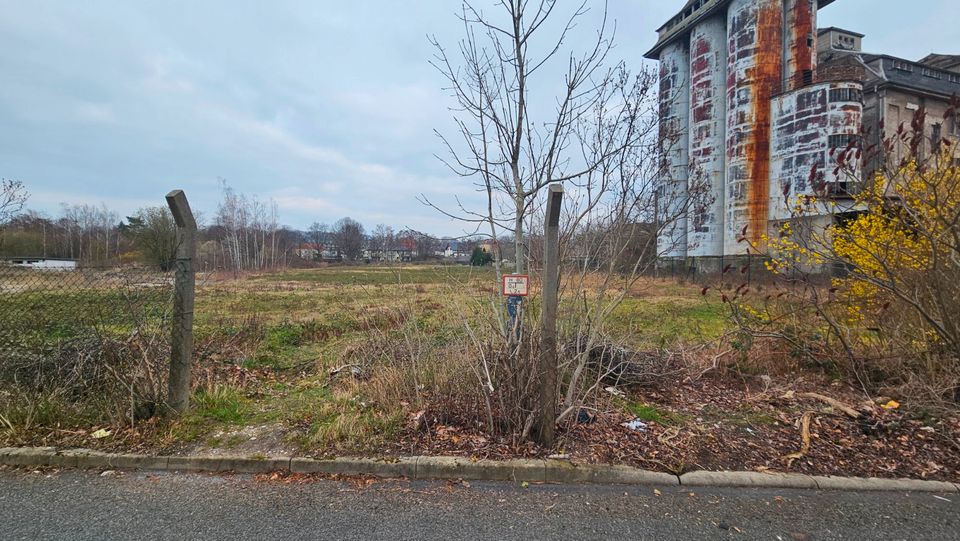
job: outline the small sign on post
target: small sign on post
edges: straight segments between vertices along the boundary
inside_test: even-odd
[[[519,339],[521,334],[521,314],[523,298],[528,295],[529,276],[521,274],[511,274],[502,276],[502,293],[507,299],[507,308],[509,332],[508,336],[511,341]]]
[[[514,275],[504,275],[502,278],[502,292],[504,296],[518,296],[522,297],[528,295],[529,275],[512,274]]]

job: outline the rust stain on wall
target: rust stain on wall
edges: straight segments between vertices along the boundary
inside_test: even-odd
[[[712,119],[711,93],[712,73],[713,69],[707,57],[712,53],[710,42],[701,36],[696,38],[691,48],[691,75],[692,122],[698,123]]]
[[[748,227],[747,236],[755,244],[759,244],[762,236],[766,231],[769,215],[769,196],[771,99],[778,88],[782,71],[782,55],[778,46],[782,41],[782,21],[779,3],[769,3],[759,8],[757,17],[755,63],[750,74],[752,102],[752,127],[746,149],[750,173],[748,188]]]
[[[814,62],[814,42],[815,38],[814,17],[815,6],[808,0],[794,0],[791,17],[792,20],[788,30],[790,34],[789,52],[790,58],[787,65],[793,69],[790,75],[790,88],[794,89],[813,82],[812,78],[815,67]],[[809,81],[804,81],[804,72],[809,73]]]

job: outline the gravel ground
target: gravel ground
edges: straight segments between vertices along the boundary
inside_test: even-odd
[[[715,489],[542,485],[523,486],[507,483],[467,483],[376,481],[371,479],[323,480],[301,477],[286,478],[138,472],[32,471],[0,469],[0,539],[450,539],[454,538],[533,539],[760,539],[803,540],[840,539],[960,539],[960,496],[953,494],[862,493],[771,489]]]

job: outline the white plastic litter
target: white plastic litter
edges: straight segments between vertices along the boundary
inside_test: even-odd
[[[624,423],[621,425],[631,430],[644,432],[648,429],[648,424],[639,419],[634,419],[634,420]]]

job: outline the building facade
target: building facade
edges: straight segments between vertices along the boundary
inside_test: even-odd
[[[817,29],[817,10],[834,0],[691,0],[659,30],[658,42],[645,56],[660,61],[660,166],[658,184],[658,254],[675,266],[679,260],[703,272],[723,268],[724,261],[746,255],[748,246],[763,252],[762,236],[790,217],[790,208],[799,196],[827,193],[836,201],[847,200],[846,210],[853,213],[851,181],[872,176],[876,170],[901,162],[905,148],[897,146],[885,154],[868,150],[883,148],[882,141],[902,129],[923,129],[921,153],[928,152],[943,138],[960,142],[960,121],[954,103],[960,93],[960,55],[931,54],[917,61],[862,51],[864,34],[833,27]],[[835,217],[823,207],[823,214],[810,216],[814,227],[828,225]],[[916,121],[918,111],[926,112],[922,127]],[[865,152],[851,153],[839,152],[854,146]],[[837,164],[838,156],[847,156],[848,163]]]
[[[864,148],[872,149],[881,148],[882,139],[891,137],[903,126],[905,130],[919,128],[913,125],[917,111],[926,112],[922,128],[924,136],[919,153],[928,153],[939,139],[960,140],[960,119],[956,114],[948,115],[953,98],[960,95],[960,55],[930,54],[917,62],[889,55],[862,52],[863,34],[832,27],[819,30],[818,54],[824,67],[824,75],[858,80],[862,84]],[[895,166],[903,159],[904,148],[895,145],[887,156],[868,156],[866,175],[884,166],[878,160],[887,159],[887,166]]]
[[[749,245],[762,251],[762,239],[774,224],[789,217],[790,202],[802,195],[813,194],[817,187],[842,180],[830,172],[831,146],[843,145],[860,133],[863,111],[862,80],[855,76],[818,77],[817,10],[833,0],[689,0],[680,12],[660,28],[658,42],[645,56],[660,61],[661,162],[658,185],[658,212],[662,226],[658,239],[658,252],[664,259],[691,259],[692,265],[704,271],[722,268],[724,260],[747,255]]]

